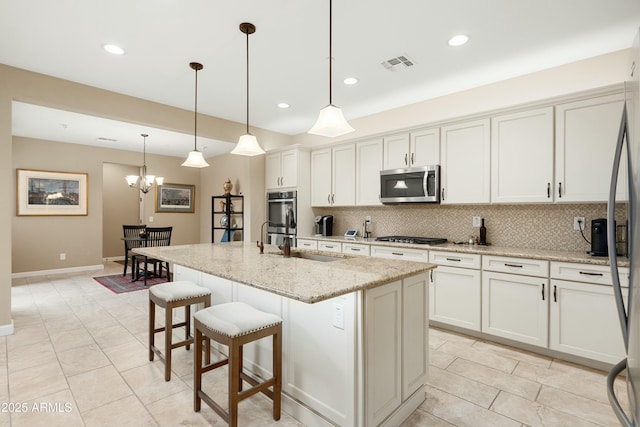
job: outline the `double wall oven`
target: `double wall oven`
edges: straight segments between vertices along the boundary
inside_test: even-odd
[[[287,210],[291,207],[294,217],[294,224],[297,217],[297,191],[282,191],[278,192],[271,192],[267,193],[267,205],[266,209],[267,213],[267,244],[280,245],[284,244],[284,238],[287,234],[286,219]],[[297,232],[295,226],[288,229],[288,234],[291,239],[291,246],[296,246],[296,238]]]

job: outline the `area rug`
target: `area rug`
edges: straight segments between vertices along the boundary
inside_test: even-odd
[[[123,277],[120,273],[115,275],[104,276],[98,277],[94,277],[94,279],[103,286],[115,293],[123,293],[137,291],[147,289],[151,286],[161,283],[164,283],[168,281],[165,277],[161,278],[155,277],[151,277],[147,279],[147,286],[145,287],[143,278],[135,282],[131,282],[131,273]]]

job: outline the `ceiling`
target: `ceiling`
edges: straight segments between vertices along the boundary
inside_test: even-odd
[[[246,121],[246,38],[238,29],[240,22],[252,22],[258,29],[250,38],[250,125],[292,135],[305,132],[314,124],[318,111],[328,103],[328,0],[254,0],[232,1],[210,0],[56,0],[0,0],[0,63],[193,111],[194,71],[187,65],[194,60],[205,66],[198,76],[198,112],[242,123]],[[334,0],[333,8],[333,103],[342,108],[348,120],[524,74],[629,47],[640,22],[640,2],[636,0],[393,0]],[[176,135],[166,131],[23,104],[14,103],[14,135],[113,147],[112,139],[119,140],[118,148],[140,151],[142,131],[150,134],[147,151],[181,157],[193,146],[193,136],[183,135],[184,145],[175,143]],[[206,140],[205,157],[231,151],[233,141]],[[380,63],[403,54],[414,62],[413,66],[392,72]],[[462,32],[471,38],[465,46],[449,48],[447,39]],[[126,49],[124,56],[114,56],[101,49],[104,43],[114,43]],[[357,85],[347,86],[341,81],[350,76],[360,79]],[[291,107],[283,110],[275,105],[286,101]]]

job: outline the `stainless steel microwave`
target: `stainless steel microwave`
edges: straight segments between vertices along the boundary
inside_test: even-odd
[[[425,166],[402,169],[385,170],[380,172],[380,201],[384,203],[438,203],[440,200],[440,165]]]

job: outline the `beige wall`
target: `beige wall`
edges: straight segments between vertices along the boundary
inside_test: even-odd
[[[111,163],[103,163],[102,199],[103,203],[102,215],[103,241],[102,257],[110,259],[124,257],[124,244],[121,239],[123,231],[122,225],[138,225],[140,216],[140,203],[141,191],[129,188],[126,184],[123,177],[130,175],[138,175],[140,170],[137,166],[124,165]]]
[[[0,241],[0,334],[5,334],[11,331],[11,266],[12,262],[11,243],[12,234],[11,225],[11,219],[15,213],[15,201],[12,197],[12,190],[15,179],[15,172],[12,165],[11,112],[11,94],[10,87],[11,83],[0,67],[0,196],[3,200],[11,202],[0,204],[0,235],[4,236]]]

